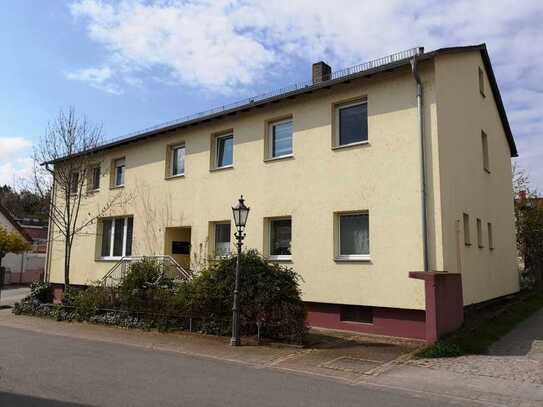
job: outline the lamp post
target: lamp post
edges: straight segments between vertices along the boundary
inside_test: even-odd
[[[240,258],[242,249],[243,241],[245,234],[243,231],[245,227],[250,208],[245,205],[243,196],[242,194],[236,205],[232,207],[234,222],[237,230],[234,235],[237,241],[237,254],[235,276],[235,280],[233,304],[232,310],[233,314],[232,321],[232,329],[231,346],[240,346],[239,319],[239,285],[240,263]]]

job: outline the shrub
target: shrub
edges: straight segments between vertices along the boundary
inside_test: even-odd
[[[306,332],[305,322],[306,312],[305,306],[301,299],[299,284],[299,277],[291,268],[267,262],[256,250],[249,250],[240,257],[240,289],[239,293],[240,307],[240,331],[245,334],[254,334],[256,330],[256,322],[262,322],[263,335],[272,338],[300,342]],[[206,270],[194,278],[190,285],[189,301],[184,304],[194,313],[207,317],[207,328],[212,329],[223,326],[228,330],[231,324],[223,322],[231,321],[236,261],[235,256],[215,262]]]
[[[83,290],[80,290],[74,293],[71,299],[71,304],[74,308],[74,309],[82,319],[87,319],[96,314],[101,309],[108,308],[111,306],[109,294],[104,287],[98,286],[90,286]]]
[[[464,351],[457,344],[444,341],[440,341],[429,347],[424,349],[417,354],[417,356],[427,358],[436,358],[453,357],[457,357],[463,355]]]
[[[42,303],[51,303],[53,300],[53,292],[51,284],[44,282],[39,281],[37,282],[33,282],[30,286],[30,290],[31,290],[30,294],[27,298],[36,300]]]

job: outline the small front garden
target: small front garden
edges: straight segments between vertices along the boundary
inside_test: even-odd
[[[51,318],[61,321],[82,321],[130,328],[157,329],[161,331],[183,330],[226,336],[231,334],[232,305],[236,258],[230,257],[213,263],[189,281],[175,281],[167,277],[162,264],[151,258],[146,258],[131,265],[130,270],[121,280],[119,286],[112,288],[97,284],[84,288],[69,288],[64,294],[62,304],[53,304],[52,287],[46,283],[36,283],[28,297],[15,305],[13,312],[18,315],[31,315]],[[305,324],[306,311],[300,295],[299,276],[290,268],[268,262],[253,249],[242,254],[240,265],[240,331],[242,335],[301,344],[307,332]]]

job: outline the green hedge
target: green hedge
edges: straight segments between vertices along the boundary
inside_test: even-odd
[[[84,289],[71,288],[64,294],[63,305],[56,307],[43,307],[44,299],[48,298],[45,286],[14,308],[14,313],[47,316],[60,320],[76,320],[132,327],[157,328],[161,330],[188,329],[218,335],[230,335],[236,258],[231,257],[214,262],[190,281],[176,282],[167,277],[160,263],[151,258],[145,258],[131,266],[130,271],[115,289],[94,285]],[[290,268],[267,262],[257,251],[251,250],[242,254],[240,265],[240,332],[244,335],[256,335],[259,326],[261,336],[277,340],[301,343],[306,333],[305,319],[306,311],[299,288],[300,277]]]

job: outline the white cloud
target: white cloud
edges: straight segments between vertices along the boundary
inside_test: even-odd
[[[250,89],[251,85],[272,79],[275,85],[285,84],[291,64],[298,60],[308,63],[324,58],[337,69],[416,46],[430,48],[487,42],[522,158],[526,157],[525,165],[536,178],[539,188],[543,190],[543,170],[537,165],[543,158],[537,139],[543,132],[540,110],[543,88],[540,82],[540,68],[543,62],[543,23],[543,3],[539,0],[460,0],[456,1],[426,0],[369,2],[356,0],[317,1],[311,0],[157,0],[126,0],[111,2],[95,0],[81,0],[71,5],[72,14],[85,23],[90,37],[108,50],[110,71],[105,70],[86,72],[88,81],[96,87],[120,89],[156,76],[155,67],[167,72],[166,82],[224,92]]]
[[[70,80],[75,80],[87,82],[94,87],[112,94],[122,94],[122,89],[114,83],[109,80],[113,78],[113,70],[109,67],[105,66],[105,67],[94,68],[94,67],[77,70],[66,74],[66,78]]]
[[[21,179],[28,179],[32,173],[33,161],[30,157],[31,152],[30,148],[32,144],[29,140],[19,137],[0,137],[0,185],[8,184],[11,185],[17,185]]]

